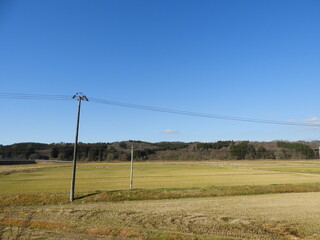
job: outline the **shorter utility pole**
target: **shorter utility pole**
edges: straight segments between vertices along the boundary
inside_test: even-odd
[[[76,131],[75,142],[74,146],[73,159],[73,170],[71,183],[70,196],[70,201],[71,203],[74,199],[75,177],[76,179],[76,168],[77,150],[78,139],[79,125],[80,117],[81,103],[82,99],[84,101],[89,101],[87,97],[81,93],[77,93],[71,98],[79,100],[78,101],[78,111],[77,116]]]
[[[320,147],[319,145],[319,151],[318,149],[319,156],[319,160],[320,158]]]
[[[131,161],[130,176],[130,190],[132,190],[133,186],[133,146],[131,146]]]

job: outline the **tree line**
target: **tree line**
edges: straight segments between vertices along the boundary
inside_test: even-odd
[[[317,157],[317,152],[306,143],[294,142],[283,142],[285,141],[272,142],[271,147],[266,143],[254,144],[248,141],[237,142],[233,141],[220,141],[208,143],[192,142],[193,143],[175,142],[167,142],[151,143],[139,141],[121,141],[123,142],[105,143],[79,143],[78,148],[78,159],[84,161],[129,161],[131,157],[131,146],[134,146],[134,158],[141,161],[146,160],[206,160],[215,159],[226,160],[237,159],[237,160],[246,159],[312,159]],[[54,143],[50,144],[36,143],[19,143],[10,145],[0,145],[0,158],[5,159],[11,159],[15,158],[24,159],[49,159],[72,160],[74,144],[70,143]]]

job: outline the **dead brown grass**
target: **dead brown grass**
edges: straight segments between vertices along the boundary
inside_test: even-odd
[[[285,193],[316,192],[320,192],[320,183],[309,183],[307,184],[288,184],[266,185],[240,186],[215,186],[203,188],[170,189],[132,190],[97,192],[83,192],[85,193],[78,192],[76,196],[78,199],[73,203],[107,202],[135,201],[138,200],[152,200],[171,199],[192,198],[215,197],[228,196],[251,195]],[[41,193],[37,194],[26,194],[4,195],[0,195],[0,207],[19,206],[37,206],[55,204],[65,204],[69,202],[69,195],[65,193]]]
[[[222,197],[210,198],[197,198],[162,200],[115,202],[96,202],[77,204],[70,204],[39,206],[9,207],[5,209],[12,214],[13,221],[6,224],[19,224],[30,210],[36,212],[29,226],[35,229],[45,229],[48,224],[48,231],[58,231],[73,234],[82,234],[81,236],[91,236],[95,238],[104,237],[128,239],[132,238],[141,239],[152,239],[156,240],[163,239],[222,239],[297,240],[320,240],[320,213],[318,208],[320,203],[320,193],[291,193],[287,194],[278,194]]]
[[[192,234],[186,234],[174,232],[146,231],[142,230],[126,228],[102,227],[89,227],[77,226],[79,227],[71,226],[58,222],[54,222],[31,220],[12,218],[5,218],[0,221],[0,226],[9,226],[10,231],[12,232],[13,227],[17,227],[28,233],[28,236],[20,234],[22,236],[11,237],[11,239],[31,239],[31,233],[35,230],[39,231],[40,229],[44,233],[49,233],[42,230],[51,230],[50,231],[50,239],[62,239],[61,238],[60,232],[65,232],[65,235],[74,239],[92,239],[88,236],[100,236],[104,239],[125,239],[148,240],[164,240],[162,239],[171,240],[210,240],[208,239],[217,240],[233,240],[229,238],[223,238],[204,236],[200,236]],[[57,231],[52,238],[52,230]],[[45,234],[41,237],[46,239]],[[4,235],[0,235],[0,240],[1,238]],[[65,239],[70,239],[66,237]]]
[[[25,227],[30,228],[38,228],[52,230],[62,230],[66,229],[66,225],[62,223],[58,222],[39,221],[33,220],[27,221],[27,224],[25,219],[9,218],[5,218],[1,220],[0,219],[0,224],[4,225],[15,226],[20,227],[25,225]]]
[[[95,227],[88,228],[84,230],[87,233],[91,235],[95,235],[118,236],[127,238],[131,238],[142,239],[143,237],[142,232],[138,230],[132,229],[127,229],[123,228],[123,229],[107,227],[99,227],[101,228]]]

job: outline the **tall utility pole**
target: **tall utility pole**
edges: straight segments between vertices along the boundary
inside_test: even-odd
[[[76,131],[75,142],[74,146],[73,159],[73,170],[71,183],[70,196],[70,201],[71,203],[74,199],[75,177],[76,179],[76,167],[77,153],[78,137],[79,125],[80,117],[81,103],[82,99],[84,101],[89,101],[87,97],[81,93],[77,93],[71,98],[79,100],[78,101],[78,111],[77,116]]]
[[[133,186],[133,146],[131,146],[131,161],[130,176],[130,190],[132,190]]]

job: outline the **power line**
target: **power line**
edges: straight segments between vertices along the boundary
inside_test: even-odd
[[[96,103],[117,106],[144,110],[174,114],[206,118],[217,119],[235,121],[249,122],[258,123],[269,124],[284,125],[293,126],[316,127],[320,127],[320,123],[310,123],[291,121],[285,121],[271,120],[250,118],[246,118],[234,116],[230,116],[213,114],[194,112],[189,111],[157,107],[130,103],[109,100],[96,98],[90,98],[90,101]],[[40,100],[72,100],[72,95],[56,95],[38,94],[4,93],[0,93],[0,98],[15,99]]]
[[[132,108],[152,111],[169,113],[181,115],[193,116],[206,118],[217,119],[236,121],[249,122],[269,124],[285,125],[294,126],[320,127],[320,123],[308,123],[298,122],[290,121],[292,122],[283,121],[269,120],[261,119],[245,118],[233,116],[229,116],[212,114],[193,112],[181,110],[162,108],[150,106],[134,104],[130,103],[114,101],[102,99],[94,98],[90,98],[91,102],[102,104],[118,106],[129,108]]]
[[[0,93],[0,98],[12,99],[16,99],[33,100],[72,100],[72,96],[66,95],[56,95],[38,94],[30,94],[12,93]]]

